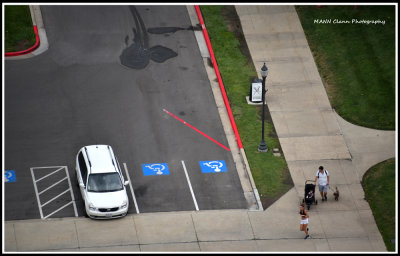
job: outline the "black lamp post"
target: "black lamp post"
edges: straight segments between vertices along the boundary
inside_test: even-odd
[[[267,152],[268,150],[268,148],[264,140],[264,122],[265,96],[266,91],[265,90],[265,81],[268,74],[268,69],[264,63],[263,67],[261,68],[262,84],[262,101],[263,105],[262,112],[262,139],[258,148],[258,151],[261,152]]]

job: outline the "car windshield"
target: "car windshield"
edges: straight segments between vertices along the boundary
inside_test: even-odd
[[[119,173],[99,173],[97,174],[91,174],[89,175],[88,184],[88,191],[91,192],[111,192],[120,190],[124,189],[120,178],[118,174]]]

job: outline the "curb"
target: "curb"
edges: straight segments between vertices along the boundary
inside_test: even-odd
[[[28,49],[22,51],[16,52],[11,52],[5,53],[5,58],[8,60],[15,60],[33,57],[42,53],[48,49],[48,44],[46,32],[44,26],[42,17],[40,7],[39,5],[29,5],[30,12],[36,38],[36,42],[35,45]]]
[[[202,30],[203,34],[210,56],[218,81],[220,89],[224,102],[229,118],[233,131],[235,135],[238,147],[240,151],[240,154],[246,170],[247,175],[249,178],[253,193],[258,205],[258,211],[262,211],[264,210],[261,202],[260,197],[253,178],[250,169],[244,149],[241,141],[240,136],[235,123],[226,93],[222,80],[213,51],[211,44],[202,16],[201,11],[198,5],[194,5]]]
[[[243,148],[243,146],[236,126],[230,106],[220,74],[211,44],[201,13],[200,9],[198,5],[195,5],[196,12],[201,25],[204,37],[210,54],[211,59],[220,87],[221,91],[227,111],[228,111],[229,119],[236,137],[239,149]]]
[[[253,178],[249,165],[245,152],[243,148],[240,149],[240,154],[244,163],[245,168],[249,178],[251,186],[252,186],[254,195],[257,202],[259,211],[263,211],[264,210],[261,202],[260,197]]]
[[[35,33],[36,43],[31,47],[25,50],[16,52],[5,52],[5,56],[7,57],[16,56],[22,55],[30,53],[39,47],[40,43],[40,39],[37,27],[36,25],[33,25],[34,33]]]

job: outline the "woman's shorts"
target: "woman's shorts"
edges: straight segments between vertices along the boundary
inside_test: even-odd
[[[327,185],[318,185],[319,187],[319,191],[322,192],[327,192]]]
[[[301,224],[308,224],[308,218],[304,219],[302,219],[300,223]]]

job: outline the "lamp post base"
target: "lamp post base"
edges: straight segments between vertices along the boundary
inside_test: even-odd
[[[259,152],[267,152],[268,150],[268,148],[265,142],[263,141],[261,141],[259,146],[258,149]]]

